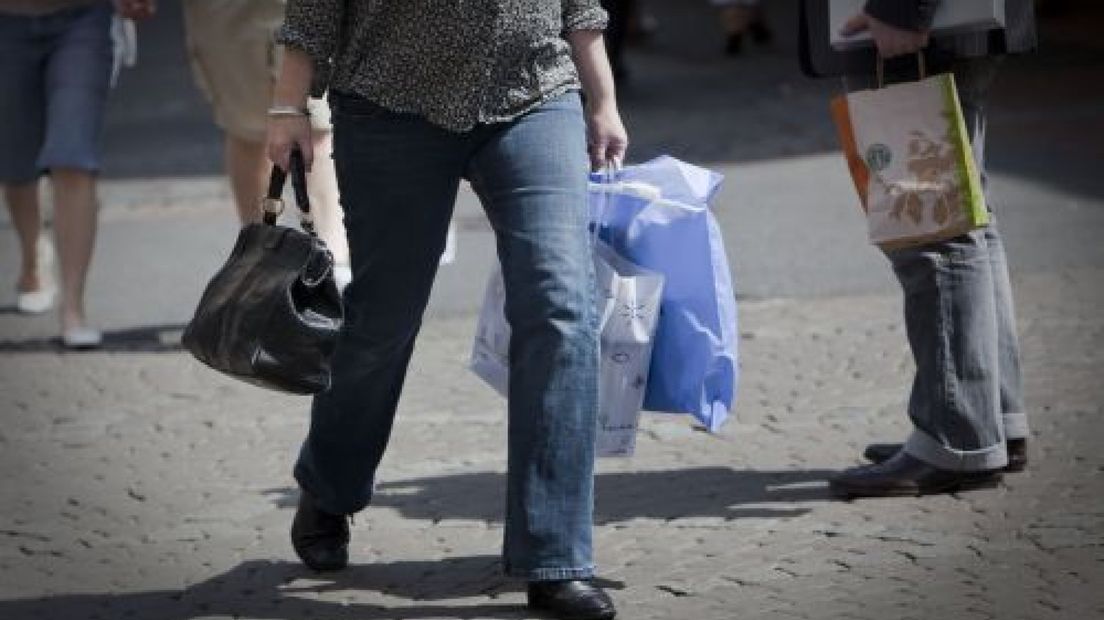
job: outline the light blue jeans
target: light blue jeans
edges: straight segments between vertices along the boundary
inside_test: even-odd
[[[1026,438],[1029,432],[1023,399],[1019,349],[1008,268],[1003,244],[994,218],[990,225],[948,241],[886,252],[904,292],[906,332],[917,367],[907,410],[915,428],[904,445],[908,454],[940,468],[958,471],[996,470],[1007,464],[1005,440]],[[952,66],[974,152],[985,183],[985,101],[999,64],[995,59],[956,60]],[[915,75],[895,75],[899,79],[915,79]],[[848,86],[854,88],[861,84],[849,79]],[[993,204],[986,193],[990,211]]]
[[[445,131],[417,116],[390,112],[359,97],[333,93],[334,152],[354,276],[345,294],[346,320],[333,361],[333,388],[314,399],[310,430],[294,472],[298,482],[328,512],[348,515],[365,507],[371,499],[375,472],[386,447],[404,377],[441,254],[460,180],[466,177],[479,196],[495,232],[505,280],[507,318],[511,325],[508,442],[508,480],[503,558],[507,574],[531,580],[585,579],[593,575],[592,547],[594,435],[597,400],[598,337],[587,213],[588,161],[580,96],[570,92],[511,122],[478,126],[465,134]]]

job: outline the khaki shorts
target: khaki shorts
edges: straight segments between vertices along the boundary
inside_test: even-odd
[[[273,41],[274,33],[284,20],[286,0],[185,0],[183,4],[188,53],[196,82],[212,105],[216,124],[226,132],[236,137],[253,141],[261,141],[265,138],[267,119],[266,112],[271,103],[272,92],[279,70],[282,49]],[[308,102],[313,128],[326,131],[330,130],[329,109],[324,101],[312,99]]]

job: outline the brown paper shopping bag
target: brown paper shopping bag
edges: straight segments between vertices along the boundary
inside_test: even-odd
[[[886,250],[918,245],[948,239],[988,224],[989,220],[981,183],[952,74],[948,73],[877,89],[855,92],[835,98],[831,104],[831,111],[848,166],[867,219],[870,241]]]

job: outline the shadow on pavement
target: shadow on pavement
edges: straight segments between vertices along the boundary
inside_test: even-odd
[[[823,470],[791,471],[743,471],[720,467],[700,467],[676,470],[615,473],[604,473],[596,476],[595,524],[602,525],[640,518],[666,520],[699,517],[716,517],[728,520],[743,518],[784,518],[801,516],[811,509],[802,507],[780,507],[776,505],[829,500],[830,496],[825,482],[835,471]],[[371,506],[393,508],[406,518],[437,521],[446,519],[500,522],[506,481],[504,473],[482,472],[386,482],[377,485]],[[294,487],[267,490],[276,506],[294,509],[299,493]]]
[[[500,594],[517,590],[521,583],[502,576],[498,556],[472,556],[429,561],[406,561],[354,566],[336,573],[315,573],[296,562],[256,560],[244,562],[224,573],[180,590],[170,589],[128,593],[78,594],[0,601],[0,617],[6,620],[112,618],[133,618],[167,620],[188,620],[215,616],[264,620],[288,620],[304,618],[324,618],[328,620],[354,620],[440,618],[496,618],[506,619],[531,617],[522,605],[493,602]],[[317,600],[319,594],[370,591],[413,601],[451,600],[452,604],[413,605],[392,607],[351,603],[346,596],[331,596],[331,600]],[[454,599],[476,598],[472,605],[456,605]],[[616,582],[603,582],[602,586],[616,588],[624,586]]]
[[[70,351],[75,354],[103,352],[114,353],[170,353],[182,350],[180,336],[185,326],[184,324],[164,324],[166,325],[145,326],[105,332],[102,345],[97,348],[84,351]],[[18,341],[14,340],[0,341],[0,353],[66,352],[59,337],[50,338],[36,338]],[[0,314],[6,313],[7,309],[0,309]]]

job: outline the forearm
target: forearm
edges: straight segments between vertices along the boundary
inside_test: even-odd
[[[600,30],[576,30],[566,35],[572,51],[572,55],[582,86],[588,108],[592,110],[611,108],[616,108],[614,79]]]
[[[305,109],[314,75],[314,62],[308,53],[300,49],[292,47],[286,47],[280,74],[274,89],[273,103],[280,105],[291,105]]]

